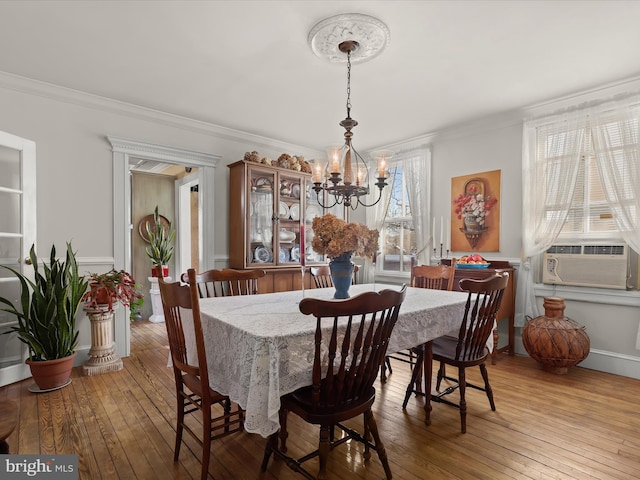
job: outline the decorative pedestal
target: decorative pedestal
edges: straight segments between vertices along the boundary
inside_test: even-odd
[[[524,327],[522,337],[523,345],[531,357],[542,364],[544,370],[558,374],[566,374],[569,367],[576,365],[588,356],[590,348],[590,339],[585,331],[585,327],[579,325],[574,321],[564,316],[565,305],[563,297],[544,297],[545,315],[528,320]]]
[[[95,310],[86,310],[89,319],[91,323],[91,338],[92,344],[89,353],[89,359],[83,364],[82,373],[87,376],[122,370],[123,364],[121,359],[114,350],[113,333],[114,310],[97,309]]]
[[[148,277],[148,279],[151,284],[150,293],[152,308],[152,314],[148,321],[154,323],[161,323],[165,321],[164,316],[162,302],[157,277]],[[164,280],[165,282],[169,282],[173,279],[170,277],[165,277]]]

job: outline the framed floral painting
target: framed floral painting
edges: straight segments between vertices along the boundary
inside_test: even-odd
[[[476,174],[457,177],[452,177],[451,190],[451,244],[450,251],[496,252],[500,249],[500,198],[501,170],[495,170]]]

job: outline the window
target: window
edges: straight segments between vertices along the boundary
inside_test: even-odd
[[[406,183],[407,179],[403,167],[397,163],[394,167],[390,168],[390,196],[386,215],[381,233],[382,259],[380,269],[395,272],[410,272],[411,266],[411,260],[416,254],[416,240],[411,209],[411,204]]]
[[[546,230],[550,230],[549,226],[562,220],[562,216],[566,214],[557,238],[560,241],[581,241],[614,240],[621,241],[622,237],[614,219],[614,212],[612,208],[616,208],[616,201],[607,201],[604,179],[601,173],[597,155],[605,155],[613,160],[612,167],[617,172],[616,179],[621,182],[616,188],[624,193],[618,201],[624,203],[623,208],[630,209],[635,219],[635,194],[633,186],[635,164],[625,161],[629,149],[637,148],[637,134],[625,137],[619,130],[617,122],[606,123],[598,128],[604,129],[608,139],[607,145],[598,152],[595,146],[590,125],[587,121],[586,127],[568,132],[545,132],[544,128],[540,129],[538,139],[538,156],[537,160],[545,178],[546,192],[544,203]],[[575,185],[569,205],[564,204],[562,190],[571,188],[571,183],[566,179],[574,179]],[[575,152],[565,146],[566,142],[575,142],[579,152],[579,162],[575,162]],[[632,123],[631,131],[638,133],[637,118]],[[567,174],[575,169],[574,174]]]

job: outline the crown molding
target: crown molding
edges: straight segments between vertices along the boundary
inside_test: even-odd
[[[255,134],[181,116],[101,96],[40,81],[6,72],[0,70],[0,88],[16,91],[82,107],[150,122],[174,128],[182,129],[199,134],[240,143],[286,151],[292,151],[311,158],[320,152],[313,148],[289,143]]]

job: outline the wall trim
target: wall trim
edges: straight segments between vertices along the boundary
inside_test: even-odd
[[[632,378],[636,379],[640,379],[640,357],[623,354],[614,352],[595,349],[591,349],[586,359],[576,366],[603,372]],[[522,328],[517,327],[515,339],[515,354],[520,355],[529,356],[523,346],[521,334]]]
[[[579,366],[590,369],[632,378],[640,379],[640,357],[636,357],[608,351],[597,350],[591,349],[587,358],[580,363]]]

